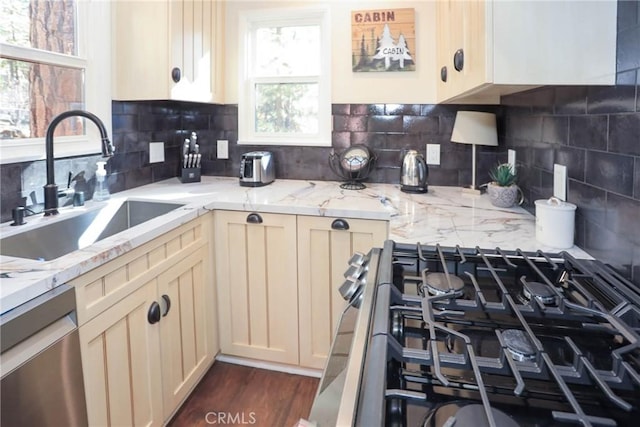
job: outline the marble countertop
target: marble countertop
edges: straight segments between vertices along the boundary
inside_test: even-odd
[[[445,187],[431,186],[427,194],[409,194],[401,192],[398,185],[386,184],[367,184],[367,188],[358,191],[341,189],[338,182],[327,181],[279,180],[265,187],[240,187],[237,178],[204,176],[201,183],[183,184],[176,178],[140,187],[113,195],[108,202],[89,202],[83,207],[62,208],[59,215],[52,217],[35,216],[27,218],[28,225],[13,228],[9,223],[0,224],[0,236],[5,237],[60,220],[127,199],[181,202],[183,206],[169,213],[51,261],[37,261],[0,255],[0,308],[3,313],[59,284],[64,283],[101,265],[211,210],[221,209],[322,216],[389,220],[389,238],[398,242],[451,246],[514,249],[529,251],[541,250],[554,253],[561,250],[541,245],[535,238],[535,217],[520,207],[500,208],[492,206],[486,195],[478,196],[463,193],[459,187]],[[579,258],[591,258],[586,252],[575,246],[566,251]]]

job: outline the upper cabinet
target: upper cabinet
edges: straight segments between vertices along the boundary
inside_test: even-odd
[[[445,102],[499,103],[500,96],[544,85],[611,85],[615,83],[616,49],[616,21],[617,7],[615,1],[581,1],[553,2],[526,0],[518,1],[471,0],[440,0],[436,4],[437,45],[436,49],[437,71],[437,101]]]
[[[166,99],[214,103],[224,102],[223,69],[222,59],[224,54],[224,2],[213,0],[184,0],[138,1],[121,0],[112,4],[113,24],[112,38],[113,84],[113,98],[117,100],[149,100]]]

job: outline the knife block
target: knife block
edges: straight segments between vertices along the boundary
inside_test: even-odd
[[[186,183],[201,182],[201,167],[194,167],[192,168],[181,168],[181,175],[180,179],[182,183]]]

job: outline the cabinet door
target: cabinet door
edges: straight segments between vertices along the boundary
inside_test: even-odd
[[[158,325],[149,323],[147,317],[150,306],[155,301],[156,283],[152,280],[109,309],[79,328],[83,370],[89,421],[89,425],[110,426],[154,426],[163,424],[159,337]]]
[[[354,252],[366,253],[374,246],[381,247],[388,234],[388,223],[384,221],[353,219],[344,219],[348,224],[348,230],[336,229],[335,218],[298,216],[298,257],[299,261],[298,274],[300,349],[300,366],[323,369],[328,354],[338,320],[346,304],[338,289],[344,281],[343,275],[347,268],[347,262]]]
[[[120,0],[111,3],[113,24],[112,39],[113,46],[112,53],[113,91],[113,98],[117,100],[140,100],[169,99],[171,78],[170,70],[169,51],[170,38],[169,29],[169,1],[146,1]]]
[[[180,69],[180,81],[171,83],[171,99],[204,102],[223,102],[222,69],[222,57],[224,46],[223,42],[224,36],[223,29],[224,15],[223,2],[208,0],[183,0],[171,2],[170,8],[171,58],[171,69]]]
[[[462,29],[462,45],[464,52],[464,66],[460,73],[462,83],[460,87],[460,92],[466,92],[480,87],[485,84],[492,82],[493,77],[491,68],[492,64],[488,57],[487,24],[486,9],[487,7],[486,0],[467,0],[462,2],[457,2],[461,4]]]
[[[292,215],[259,214],[260,219],[253,223],[249,215],[258,215],[245,212],[215,211],[215,235],[216,269],[219,304],[219,327],[221,352],[225,354],[291,364],[298,364],[298,317],[296,240],[296,217]]]
[[[215,353],[216,332],[213,328],[215,311],[214,287],[207,274],[208,265],[211,261],[205,244],[201,250],[193,253],[176,264],[168,271],[158,276],[158,298],[163,316],[159,322],[161,335],[162,373],[164,396],[164,418],[167,419],[186,397],[212,363]]]
[[[141,100],[170,99],[203,102],[223,102],[222,60],[224,52],[224,2],[211,0],[174,0],[152,1],[120,0],[112,3],[113,30],[113,86],[114,100]]]
[[[489,82],[488,69],[490,63],[487,58],[487,43],[486,0],[470,0],[466,1],[452,0],[444,0],[436,2],[437,44],[437,59],[439,68],[445,66],[447,71],[447,81],[443,82],[439,74],[437,88],[439,100],[446,100],[479,87]],[[456,64],[457,58],[462,61]]]

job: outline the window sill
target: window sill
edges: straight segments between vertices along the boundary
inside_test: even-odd
[[[46,158],[44,139],[3,140],[0,144],[0,164],[8,164],[41,160]],[[68,157],[99,154],[101,151],[99,143],[92,143],[85,137],[70,137],[64,138],[60,137],[55,140],[54,153],[56,159]]]

